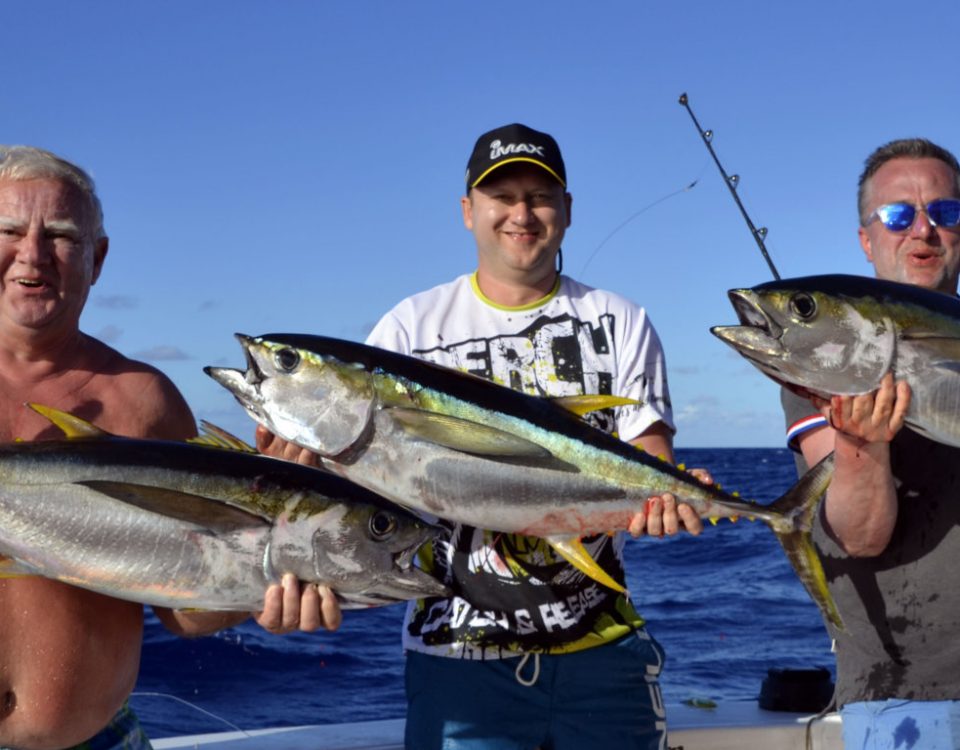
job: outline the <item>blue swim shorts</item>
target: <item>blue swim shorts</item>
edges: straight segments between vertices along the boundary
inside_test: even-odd
[[[406,666],[408,708],[405,747],[418,750],[548,750],[659,750],[666,748],[666,719],[658,679],[664,659],[662,648],[642,629],[612,643],[572,653],[485,660],[466,660],[408,652]]]
[[[152,750],[151,744],[143,730],[135,713],[125,704],[111,721],[109,725],[92,738],[69,750]]]
[[[894,699],[883,701],[861,702],[844,705],[841,711],[845,750],[951,750],[960,747],[960,701],[912,701]]]

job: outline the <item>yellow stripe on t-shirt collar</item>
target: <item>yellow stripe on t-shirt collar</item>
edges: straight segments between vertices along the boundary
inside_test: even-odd
[[[477,271],[474,271],[470,278],[472,288],[477,297],[484,303],[499,310],[518,312],[537,308],[545,304],[557,294],[560,288],[561,280],[560,275],[558,274],[554,285],[550,292],[543,297],[530,303],[519,306],[508,306],[497,303],[487,297],[480,288],[477,278]]]

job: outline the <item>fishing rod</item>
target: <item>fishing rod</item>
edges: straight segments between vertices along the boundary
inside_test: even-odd
[[[703,130],[689,105],[687,93],[683,93],[679,98],[679,104],[685,107],[722,176],[741,213],[773,275],[775,280],[780,280],[780,276],[765,246],[764,240],[768,231],[766,227],[756,228],[746,211],[736,191],[739,180],[739,175],[727,175],[711,145],[713,130]]]

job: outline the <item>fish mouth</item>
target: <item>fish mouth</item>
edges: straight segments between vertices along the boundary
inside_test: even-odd
[[[369,590],[361,592],[352,592],[336,591],[335,594],[343,609],[352,609],[386,605],[416,599],[431,597],[450,597],[452,590],[436,578],[414,564],[416,554],[423,545],[442,535],[443,530],[438,527],[431,527],[435,530],[422,540],[393,555],[393,568]]]
[[[768,363],[770,359],[777,359],[782,357],[784,349],[781,340],[784,330],[766,313],[755,292],[748,289],[735,289],[727,292],[740,323],[736,326],[715,326],[710,329],[712,333],[746,357]]]
[[[256,361],[252,353],[252,348],[255,342],[254,338],[237,332],[235,336],[242,346],[247,366],[246,370],[230,368],[208,366],[203,368],[204,372],[218,383],[231,392],[244,409],[258,416],[264,401],[259,388],[266,378]]]
[[[742,325],[761,329],[771,338],[779,339],[784,331],[764,310],[755,292],[751,290],[736,289],[727,292],[739,320]]]
[[[782,340],[784,330],[765,310],[756,292],[749,289],[733,289],[728,294],[741,325],[731,326],[715,326],[710,329],[713,334],[736,350],[741,355],[759,367],[772,378],[781,384],[785,382],[780,373],[780,364],[786,355]]]
[[[399,586],[400,590],[395,593],[403,599],[414,598],[409,594],[415,594],[416,598],[433,597],[446,597],[451,595],[451,590],[444,584],[432,575],[415,565],[416,556],[423,546],[445,536],[448,532],[442,527],[424,522],[424,529],[426,533],[423,539],[398,552],[393,557],[394,573],[393,583]]]

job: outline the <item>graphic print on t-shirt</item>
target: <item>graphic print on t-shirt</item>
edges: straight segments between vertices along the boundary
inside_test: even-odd
[[[589,579],[556,555],[543,539],[455,526],[449,542],[436,543],[431,568],[452,586],[455,596],[449,600],[425,600],[410,617],[409,632],[429,647],[458,644],[464,657],[480,657],[494,651],[544,650],[551,651],[575,650],[584,643],[621,635],[643,622],[623,597]],[[597,325],[564,314],[554,317],[540,316],[519,333],[475,338],[426,349],[413,349],[413,354],[422,359],[467,372],[532,395],[555,397],[590,393],[611,394],[616,374],[614,339],[616,320],[612,314],[602,314]],[[623,578],[618,544],[607,534],[582,540],[597,562],[616,577]],[[614,413],[609,410],[588,415],[584,418],[609,433],[615,430]]]
[[[612,394],[615,366],[614,351],[612,345],[615,321],[611,314],[600,315],[599,326],[577,320],[567,313],[554,318],[541,316],[525,329],[515,334],[496,335],[490,338],[476,338],[429,349],[413,349],[415,356],[438,364],[467,372],[527,394],[555,397],[588,394]],[[613,431],[612,414],[596,412],[589,421],[607,431]]]

